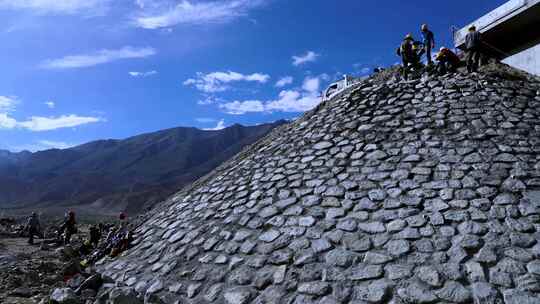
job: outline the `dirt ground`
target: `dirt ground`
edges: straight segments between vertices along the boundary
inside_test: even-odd
[[[53,249],[47,250],[40,250],[39,238],[35,245],[29,245],[26,238],[0,238],[0,303],[38,303],[46,295],[50,292],[51,288],[62,285],[62,277],[60,273],[63,263],[60,259],[60,257]]]
[[[77,249],[88,236],[89,224],[78,224],[78,233],[72,237],[71,246],[61,246],[54,241],[54,235],[51,222],[57,222],[49,220],[43,225],[46,231],[46,240],[36,237],[33,245],[28,245],[28,238],[19,236],[13,232],[13,227],[18,225],[0,227],[0,250],[0,304],[39,303],[44,298],[49,295],[52,289],[66,286],[66,268],[78,264],[78,257],[70,257],[66,255],[66,248]],[[21,224],[21,219],[17,219],[17,224]]]

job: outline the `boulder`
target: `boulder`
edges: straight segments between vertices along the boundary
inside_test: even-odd
[[[125,287],[118,287],[113,289],[112,289],[109,294],[109,299],[108,303],[113,304],[142,304],[143,302],[142,300],[138,298],[137,294],[133,288]]]
[[[72,289],[68,288],[56,288],[52,293],[50,297],[50,303],[55,304],[80,304],[81,302],[79,298]]]
[[[77,289],[76,292],[78,294],[82,291],[90,289],[91,290],[98,291],[101,286],[103,283],[102,277],[99,273],[91,276],[84,280]]]
[[[68,277],[72,277],[82,272],[79,261],[78,260],[74,260],[70,262],[65,264],[62,268],[61,270],[61,274],[64,278]]]
[[[27,298],[31,297],[33,294],[32,290],[30,288],[24,287],[20,287],[15,289],[8,294],[11,296],[18,297]]]
[[[77,273],[66,282],[67,286],[73,289],[77,289],[83,282],[85,279],[81,274]]]
[[[64,260],[69,260],[78,256],[77,252],[69,245],[65,245],[67,246],[57,248],[55,251],[55,252],[58,256]]]

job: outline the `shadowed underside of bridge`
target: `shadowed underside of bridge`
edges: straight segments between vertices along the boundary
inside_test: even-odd
[[[511,65],[535,74],[540,75],[540,0],[512,0],[503,5],[468,25],[455,33],[455,43],[458,48],[464,48],[465,35],[467,34],[469,26],[474,24],[483,35],[483,40],[486,46],[484,51],[492,57],[502,60]]]

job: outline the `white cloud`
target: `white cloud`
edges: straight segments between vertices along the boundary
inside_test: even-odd
[[[59,141],[39,140],[34,142],[27,144],[13,146],[9,147],[9,150],[15,152],[26,151],[35,152],[53,149],[67,149],[76,146],[75,144]]]
[[[141,9],[144,9],[147,5],[147,0],[135,0],[135,4]]]
[[[69,115],[64,115],[57,117],[45,117],[33,116],[27,121],[18,122],[17,125],[22,128],[27,129],[31,131],[46,131],[64,128],[75,127],[81,125],[103,121],[103,118],[93,117],[88,117],[71,114]]]
[[[0,113],[0,129],[12,129],[19,128],[31,131],[48,131],[63,128],[74,127],[82,125],[104,121],[104,118],[94,117],[88,117],[71,114],[72,115],[64,115],[57,117],[48,117],[32,116],[29,120],[19,121],[11,117],[6,113]]]
[[[127,46],[120,49],[112,50],[104,49],[91,54],[72,55],[57,59],[50,59],[45,61],[40,64],[40,68],[51,69],[65,69],[89,67],[101,64],[103,64],[119,60],[126,59],[145,58],[156,54],[156,50],[150,47],[138,48]]]
[[[10,112],[14,111],[15,107],[19,102],[17,97],[11,96],[0,96],[0,129],[8,129],[13,128],[17,125],[17,121],[8,115]]]
[[[316,77],[305,77],[301,90],[284,90],[280,92],[277,99],[268,101],[253,100],[241,101],[235,101],[221,104],[220,107],[227,113],[237,115],[255,112],[274,112],[278,111],[285,112],[302,112],[310,110],[320,103],[321,99],[318,94],[320,89],[321,81],[328,81],[328,75],[324,74]]]
[[[310,110],[316,106],[320,101],[318,95],[311,92],[306,93],[302,93],[297,91],[282,91],[279,95],[279,99],[268,103],[266,107],[268,111],[296,112],[302,112]]]
[[[197,103],[199,105],[208,105],[213,104],[224,101],[223,99],[215,96],[205,96],[204,99],[198,100]]]
[[[15,106],[18,102],[17,97],[12,97],[0,96],[0,129],[14,129],[18,128],[33,131],[45,131],[71,127],[92,123],[104,121],[104,119],[99,117],[81,116],[73,114],[56,117],[49,117],[33,116],[28,119],[23,121],[19,121],[11,116],[11,112],[15,111]],[[44,103],[51,108],[55,106],[54,102],[49,101]]]
[[[235,101],[227,103],[221,104],[220,108],[224,109],[226,113],[231,114],[238,115],[247,113],[252,112],[266,112],[264,102],[257,100],[249,100],[247,101]]]
[[[292,84],[294,80],[293,77],[289,76],[284,76],[286,77],[283,77],[276,82],[275,87],[283,87],[287,85]]]
[[[196,78],[188,79],[182,83],[186,86],[190,86],[193,85],[199,90],[206,93],[213,93],[226,91],[229,87],[226,84],[233,82],[237,82],[242,81],[251,82],[266,83],[270,78],[270,76],[262,73],[257,73],[246,75],[239,73],[230,71],[228,72],[213,72],[208,74],[198,73]]]
[[[231,0],[209,1],[193,1],[183,0],[178,3],[170,1],[162,1],[162,5],[156,4],[150,5],[149,1],[141,0],[137,0],[137,4],[142,10],[141,14],[135,18],[135,22],[136,26],[147,29],[156,29],[170,27],[183,24],[193,24],[224,23],[243,16],[247,16],[249,11],[262,5],[267,0]]]
[[[8,115],[7,113],[0,113],[0,129],[11,129],[17,127],[17,121],[9,116]]]
[[[69,15],[76,14],[100,15],[106,12],[112,0],[0,0],[0,9],[22,10],[26,10],[41,14]]]
[[[225,125],[225,120],[221,119],[222,120],[218,121],[216,126],[212,128],[206,128],[202,130],[214,131],[221,130],[227,127]]]
[[[54,101],[48,101],[44,103],[47,107],[51,109],[55,108],[56,105]]]
[[[210,118],[206,118],[202,117],[204,118],[197,118],[194,120],[200,123],[212,123],[216,121],[216,119]]]
[[[302,88],[304,90],[311,93],[318,92],[320,87],[320,83],[321,79],[318,77],[306,77],[303,83]]]
[[[143,77],[141,78],[152,76],[158,74],[158,72],[154,70],[150,71],[144,72],[138,72],[134,71],[132,72],[128,72],[129,75],[136,78]]]
[[[292,56],[293,61],[293,65],[296,66],[302,65],[307,63],[316,61],[317,59],[320,55],[312,51],[309,51],[305,53],[307,54],[296,56]]]
[[[0,112],[9,112],[13,110],[16,105],[20,101],[18,101],[17,97],[11,96],[0,96]]]
[[[39,144],[46,148],[66,149],[76,146],[76,144],[69,143],[58,141],[43,140],[39,140],[38,143]]]

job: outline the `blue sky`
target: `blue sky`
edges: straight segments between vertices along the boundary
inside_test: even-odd
[[[248,125],[295,117],[317,104],[317,95],[331,82],[345,74],[364,76],[377,66],[388,66],[398,62],[395,49],[404,35],[410,31],[418,37],[420,23],[428,23],[436,36],[437,47],[451,45],[450,27],[464,25],[505,2],[501,0],[408,1],[308,0],[61,0],[0,0],[0,67],[0,148],[15,151],[67,147],[98,139],[121,138],[177,126],[190,126],[207,129],[224,127],[236,123]]]

